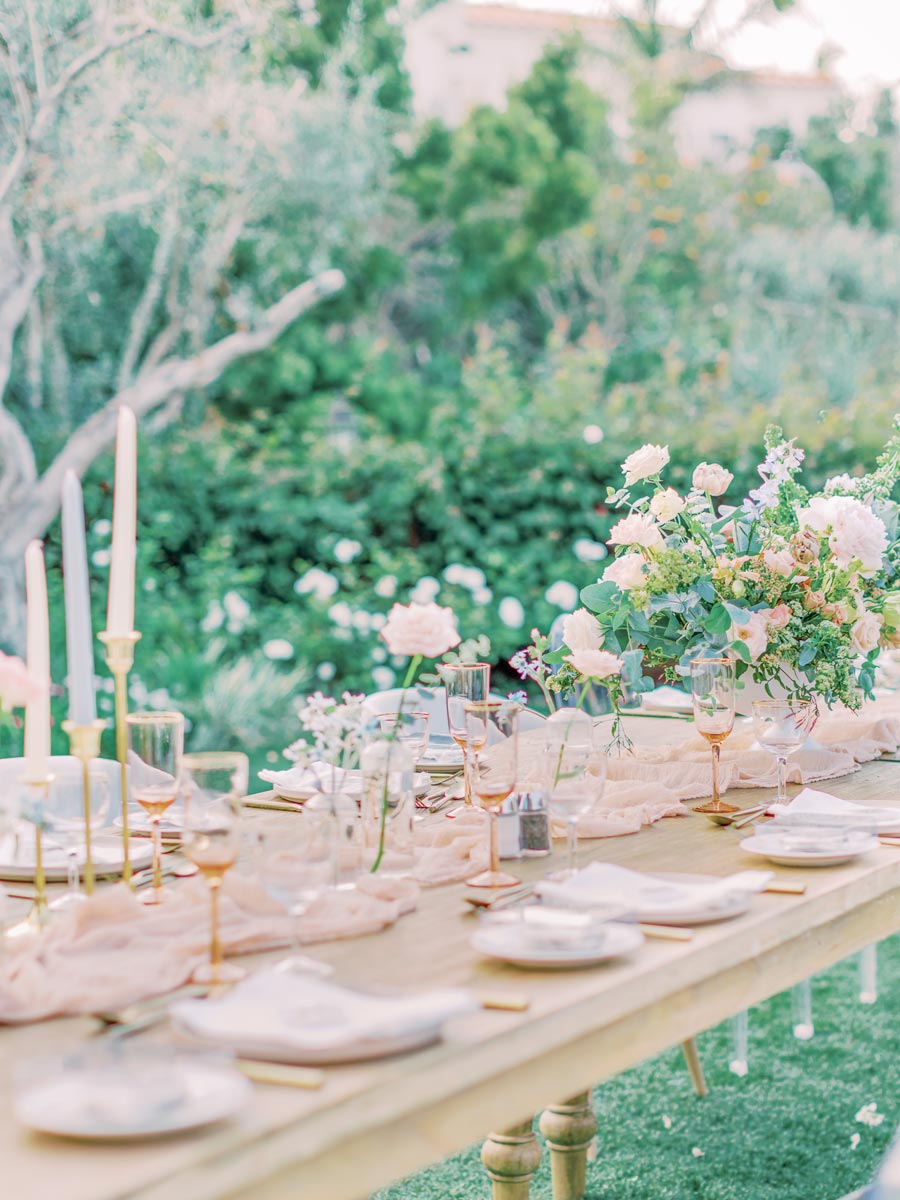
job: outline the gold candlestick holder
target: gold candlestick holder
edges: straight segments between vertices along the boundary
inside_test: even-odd
[[[87,724],[77,724],[67,720],[62,723],[62,729],[69,736],[71,754],[82,763],[82,776],[85,860],[84,867],[84,885],[86,894],[91,895],[94,890],[95,878],[92,851],[92,840],[91,817],[92,813],[91,796],[90,763],[100,757],[101,737],[105,725],[101,719]]]
[[[50,786],[55,776],[48,773],[44,778],[36,780],[23,778],[19,780],[20,787],[28,793],[35,834],[35,870],[34,874],[35,894],[31,910],[26,918],[8,930],[8,936],[13,937],[42,932],[48,921],[48,905],[45,874],[43,862],[43,824]]]
[[[128,794],[127,773],[128,738],[126,719],[128,708],[127,678],[134,661],[134,649],[141,636],[137,631],[124,634],[115,634],[105,631],[98,635],[106,650],[105,661],[114,679],[116,742],[116,755],[120,765],[121,809],[123,849],[123,881],[129,884],[132,875],[129,846]]]

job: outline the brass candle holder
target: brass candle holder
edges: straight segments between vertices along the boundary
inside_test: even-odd
[[[127,771],[128,739],[126,720],[128,708],[127,678],[134,661],[134,649],[141,636],[136,630],[125,634],[112,634],[106,631],[98,635],[106,650],[105,661],[114,679],[116,743],[116,757],[120,764],[121,811],[123,850],[122,880],[128,885],[132,875],[129,846],[128,797]]]
[[[69,736],[71,754],[82,763],[82,781],[85,855],[84,870],[84,885],[86,894],[91,895],[94,890],[95,878],[92,852],[90,763],[100,756],[101,735],[105,726],[103,721],[99,720],[83,725],[67,720],[62,723],[62,729]]]
[[[43,824],[50,785],[55,777],[49,772],[44,778],[36,780],[21,778],[18,784],[29,793],[29,806],[32,811],[31,817],[35,832],[35,870],[34,874],[35,894],[31,910],[26,918],[8,930],[8,936],[13,937],[40,932],[44,929],[48,921],[48,905],[45,874],[43,862]]]

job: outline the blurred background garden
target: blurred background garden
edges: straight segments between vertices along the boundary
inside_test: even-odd
[[[464,637],[486,636],[497,673],[535,625],[546,628],[600,572],[610,520],[603,500],[625,454],[648,439],[671,446],[670,482],[681,488],[698,458],[727,462],[738,494],[750,485],[766,424],[777,421],[806,448],[811,479],[863,468],[886,438],[897,402],[898,136],[890,90],[844,91],[826,46],[804,78],[738,68],[724,55],[742,24],[794,20],[792,2],[680,4],[675,25],[661,3],[598,5],[585,14],[448,3],[410,10],[383,0],[206,0],[202,3],[1,2],[0,136],[12,164],[0,186],[0,575],[5,597],[0,642],[14,649],[20,633],[17,564],[24,537],[44,535],[49,569],[55,681],[65,679],[59,520],[47,480],[63,457],[83,469],[97,628],[102,628],[110,541],[111,425],[98,429],[96,413],[126,397],[141,412],[137,628],[143,632],[132,687],[135,703],[174,704],[189,716],[192,746],[241,745],[260,766],[294,738],[293,697],[315,688],[374,690],[394,683],[394,666],[377,634],[394,599],[436,599],[455,608]],[[321,289],[276,338],[278,301],[309,279]]]

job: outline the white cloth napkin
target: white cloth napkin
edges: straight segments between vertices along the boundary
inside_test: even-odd
[[[641,708],[647,711],[664,711],[682,714],[692,713],[692,699],[689,693],[682,690],[665,684],[651,692],[642,694],[641,699]]]
[[[281,786],[293,792],[342,791],[352,793],[362,791],[362,773],[357,770],[344,770],[322,760],[316,760],[310,764],[308,768],[297,766],[281,771],[275,771],[264,769],[258,772],[259,778],[272,785],[276,792]]]
[[[438,1028],[450,1018],[474,1010],[478,1004],[466,991],[451,989],[436,990],[407,996],[380,996],[363,994],[303,972],[262,971],[241,983],[221,999],[211,1001],[185,1000],[170,1009],[174,1020],[187,1032],[221,1044],[232,1045],[254,1042],[283,1047],[286,1051],[329,1050],[408,1036]]]
[[[663,911],[673,916],[725,907],[737,896],[763,891],[774,876],[772,872],[749,870],[709,882],[698,882],[691,880],[664,880],[612,864],[592,863],[564,882],[542,881],[535,889],[544,900],[577,907],[613,904],[624,905],[636,912],[638,917]]]
[[[768,811],[777,818],[780,823],[795,825],[811,819],[827,818],[829,823],[851,824],[855,821],[897,824],[900,828],[900,809],[885,807],[860,805],[812,788],[805,788],[784,805],[773,804]]]

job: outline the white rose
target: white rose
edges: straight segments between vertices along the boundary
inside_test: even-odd
[[[642,586],[646,575],[646,563],[642,555],[637,553],[626,553],[609,564],[602,575],[603,582],[613,582],[624,592]]]
[[[563,639],[566,646],[573,652],[600,650],[603,639],[603,635],[597,618],[585,608],[580,608],[565,618],[563,624]]]
[[[730,636],[732,641],[742,641],[746,644],[752,661],[758,659],[766,650],[768,643],[767,615],[765,611],[749,613],[747,623],[732,624]]]
[[[584,679],[601,680],[621,673],[623,662],[618,656],[607,651],[586,649],[564,656],[564,661],[569,662]]]
[[[856,654],[864,656],[873,650],[879,643],[882,625],[882,617],[870,612],[865,612],[853,625],[851,629],[851,647]]]
[[[669,448],[648,443],[628,456],[621,466],[627,487],[647,477],[659,474],[669,461]]]
[[[429,658],[437,658],[460,643],[460,638],[452,609],[432,603],[420,604],[414,602],[406,606],[395,603],[389,614],[387,622],[380,634],[391,654],[412,657],[418,655]]]
[[[709,492],[710,496],[717,497],[725,494],[733,479],[733,474],[719,464],[714,463],[710,464],[704,461],[697,466],[692,477],[692,486],[699,491]]]
[[[609,541],[614,545],[634,545],[651,548],[661,545],[663,540],[659,527],[651,514],[647,513],[633,513],[626,517],[621,519],[611,530]]]
[[[877,571],[881,566],[887,546],[887,534],[883,522],[863,502],[847,496],[815,497],[798,514],[799,525],[820,534],[828,533],[828,544],[838,566],[846,571],[852,562],[859,562],[864,571]]]
[[[673,488],[668,488],[664,491],[657,493],[650,502],[650,510],[659,521],[665,522],[673,519],[685,509],[686,502]]]

